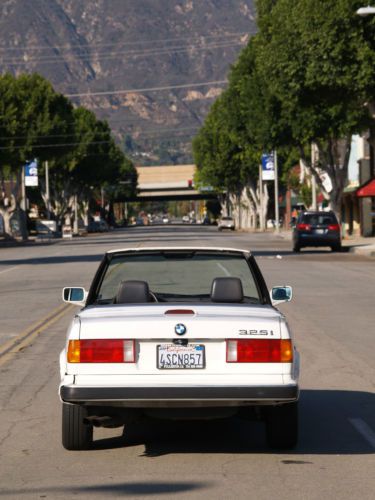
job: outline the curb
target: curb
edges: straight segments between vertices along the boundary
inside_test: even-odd
[[[360,246],[350,246],[349,248],[349,252],[354,254],[371,257],[375,257],[375,245],[364,245]]]

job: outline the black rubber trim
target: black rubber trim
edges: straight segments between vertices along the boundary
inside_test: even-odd
[[[62,386],[60,390],[61,399],[66,402],[105,401],[126,401],[195,400],[252,400],[256,401],[269,400],[296,400],[298,397],[298,386],[292,386],[241,387],[134,387],[112,387],[104,388],[90,387]]]

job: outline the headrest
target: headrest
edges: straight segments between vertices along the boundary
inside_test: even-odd
[[[143,281],[130,280],[128,281],[122,281],[119,286],[116,297],[116,304],[137,303],[144,303],[149,302],[149,288],[148,283]]]
[[[243,289],[241,280],[239,278],[231,277],[221,277],[213,280],[211,291],[211,299],[213,302],[232,303],[239,303],[243,301]]]

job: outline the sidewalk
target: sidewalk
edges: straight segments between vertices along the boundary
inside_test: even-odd
[[[62,241],[62,238],[51,238],[31,236],[25,241],[18,239],[7,239],[0,235],[0,249],[3,248],[16,247],[33,246],[43,244],[51,244],[59,242],[57,241]]]
[[[356,254],[371,257],[375,257],[375,237],[350,236],[346,236],[342,241],[342,246],[345,251]],[[279,237],[286,240],[292,240],[292,230],[281,230],[278,236]]]
[[[375,257],[375,237],[350,236],[348,236],[343,240],[342,244],[344,248],[349,248],[349,252],[370,257]]]

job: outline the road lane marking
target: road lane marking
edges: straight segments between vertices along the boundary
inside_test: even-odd
[[[217,263],[217,266],[227,275],[225,276],[229,276],[230,277],[231,275],[229,271],[220,263]]]
[[[371,428],[365,421],[360,418],[349,418],[349,421],[359,434],[361,434],[364,439],[375,449],[375,433]]]
[[[17,268],[21,266],[14,266],[14,267],[6,269],[2,271],[0,271],[0,274],[8,272]]]
[[[32,326],[22,332],[15,338],[11,339],[0,347],[0,366],[4,365],[8,361],[17,353],[29,345],[30,345],[33,340],[49,327],[59,320],[66,312],[73,308],[73,306],[69,304],[63,304],[55,309],[43,318],[34,323]]]

